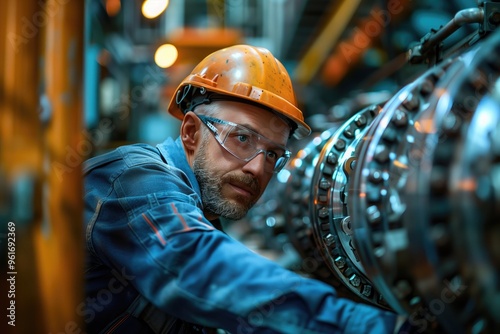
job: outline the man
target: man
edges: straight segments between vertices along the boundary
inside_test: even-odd
[[[218,218],[241,219],[258,200],[273,175],[285,165],[291,154],[286,148],[287,140],[293,135],[300,139],[311,132],[297,107],[291,81],[284,67],[268,50],[245,45],[238,45],[217,51],[205,58],[180,85],[168,108],[171,114],[182,120],[179,139],[169,139],[155,147],[144,145],[128,145],[89,160],[85,167],[85,237],[88,255],[86,268],[87,298],[79,310],[90,333],[207,333],[222,329],[234,333],[394,333],[396,318],[394,314],[339,298],[331,287],[315,280],[303,278],[254,253],[222,232]]]

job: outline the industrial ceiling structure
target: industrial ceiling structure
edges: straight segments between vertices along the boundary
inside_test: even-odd
[[[106,109],[114,104],[117,111],[116,101],[123,105],[122,99],[145,76],[153,75],[162,91],[157,100],[149,99],[147,108],[161,109],[176,87],[194,64],[212,51],[231,44],[246,43],[268,48],[284,63],[294,82],[299,102],[307,117],[328,113],[332,107],[346,100],[356,100],[360,93],[387,91],[393,92],[425,69],[427,64],[408,66],[407,54],[410,47],[433,29],[437,29],[451,20],[457,11],[477,6],[477,1],[469,0],[445,1],[376,0],[352,1],[324,0],[309,1],[305,0],[182,0],[170,1],[164,12],[152,19],[145,18],[141,11],[142,1],[90,0],[87,6],[87,22],[89,50],[88,63],[93,64],[92,57],[97,58],[99,65],[87,72],[89,80],[95,84],[106,78],[105,92],[95,92],[96,96],[104,96]],[[178,49],[178,58],[170,67],[160,71],[154,67],[153,53],[161,43],[170,43]],[[123,140],[144,139],[139,135],[140,129],[117,125],[129,134],[116,135]],[[452,43],[475,30],[474,24],[465,24],[449,39]],[[96,124],[98,106],[88,107],[89,128]],[[145,106],[141,104],[138,120],[144,112]],[[114,112],[103,110],[106,115]]]

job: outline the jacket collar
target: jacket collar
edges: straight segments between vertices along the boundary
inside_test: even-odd
[[[181,170],[185,175],[189,181],[192,187],[201,199],[201,192],[197,181],[193,171],[187,160],[183,146],[181,141],[180,136],[174,141],[172,138],[168,138],[163,142],[156,146],[160,153],[164,161],[169,165],[177,168]]]

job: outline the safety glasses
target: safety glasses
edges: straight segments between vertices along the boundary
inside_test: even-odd
[[[252,130],[243,126],[227,121],[203,115],[196,114],[199,119],[204,123],[213,134],[215,138],[223,148],[235,157],[243,161],[247,162],[255,158],[259,153],[264,153],[265,159],[264,171],[271,173],[278,173],[286,164],[291,157],[291,153],[287,148],[272,141]]]

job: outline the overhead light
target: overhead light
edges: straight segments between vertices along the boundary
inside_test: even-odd
[[[176,47],[174,45],[170,44],[162,44],[156,51],[154,56],[155,62],[159,67],[163,68],[167,68],[173,65],[177,59],[178,55],[178,51]]]
[[[105,3],[106,10],[107,14],[111,17],[116,16],[119,12],[121,8],[121,0],[107,0]]]
[[[146,18],[151,19],[158,17],[159,15],[163,13],[168,6],[169,2],[169,0],[146,0],[143,2],[142,9],[142,13]]]

